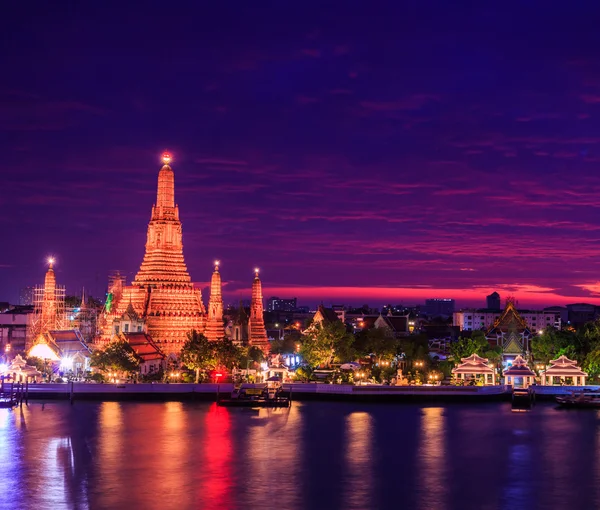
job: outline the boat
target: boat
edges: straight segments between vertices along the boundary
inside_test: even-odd
[[[17,396],[9,393],[0,393],[0,408],[10,408],[15,407],[18,403],[18,401]]]
[[[600,409],[600,393],[594,392],[572,392],[568,395],[560,395],[556,397],[556,401],[561,407],[568,408],[581,408]]]
[[[248,407],[253,408],[264,407],[271,408],[290,407],[291,403],[289,397],[283,396],[283,390],[279,378],[275,377],[268,379],[266,385],[240,384],[235,386],[229,398],[225,399],[220,399],[216,402],[219,406],[232,407]]]

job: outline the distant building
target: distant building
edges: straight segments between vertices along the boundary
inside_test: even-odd
[[[33,306],[28,307],[15,307],[4,313],[0,313],[0,360],[5,354],[7,359],[11,359],[15,353],[22,352],[26,350],[27,345],[31,343],[31,338],[30,338],[33,313]]]
[[[584,303],[575,303],[566,305],[567,311],[568,321],[570,325],[576,328],[588,322],[594,321],[598,316],[598,307],[592,304]]]
[[[453,314],[453,325],[459,327],[461,331],[489,330],[502,315],[502,310],[496,309],[492,310],[488,309],[463,309]],[[530,330],[536,333],[550,326],[560,330],[561,327],[561,316],[560,312],[550,310],[546,311],[524,310],[520,309],[516,311],[525,322]]]
[[[282,299],[278,297],[270,297],[267,302],[267,312],[280,311],[286,311],[291,312],[296,310],[297,306],[297,298],[286,299]]]
[[[442,298],[435,298],[431,299],[426,299],[425,304],[421,309],[422,313],[430,317],[451,317],[454,312],[455,307],[455,303],[454,299]]]
[[[487,296],[486,299],[486,308],[492,310],[500,310],[501,308],[501,300],[500,296],[497,292],[493,292],[493,293]]]
[[[30,306],[34,304],[34,298],[35,286],[29,286],[21,288],[19,298],[19,304],[23,306]]]

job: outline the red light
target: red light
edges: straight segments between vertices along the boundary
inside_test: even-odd
[[[217,377],[217,378],[222,376],[222,374],[221,373],[217,373],[216,375],[215,373],[215,377]]]

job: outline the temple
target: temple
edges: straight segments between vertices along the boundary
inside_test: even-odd
[[[255,268],[255,275],[252,288],[252,296],[250,312],[250,316],[248,322],[248,341],[249,345],[259,347],[264,350],[269,350],[269,344],[264,321],[263,308],[262,285],[259,276],[259,270]]]
[[[219,270],[219,261],[216,261],[214,271],[211,280],[210,295],[208,307],[208,314],[205,332],[205,335],[209,340],[214,341],[222,339],[225,337],[225,331],[223,317],[223,310],[222,287],[221,278]]]
[[[486,333],[486,337],[492,346],[500,346],[502,349],[503,358],[506,363],[510,362],[518,356],[523,355],[530,349],[530,342],[532,334],[525,320],[522,318],[517,310],[513,299],[507,299],[506,307],[501,315]]]
[[[165,354],[178,354],[187,338],[187,334],[193,329],[203,332],[205,328],[205,311],[200,292],[193,284],[184,260],[181,223],[179,217],[179,210],[174,198],[174,172],[169,165],[171,157],[167,154],[163,154],[163,167],[159,171],[156,202],[153,206],[147,232],[147,238],[144,257],[140,268],[131,285],[127,286],[121,276],[115,278],[109,290],[102,339],[106,343],[114,334],[131,332],[121,330],[119,323],[128,323],[127,319],[137,320],[136,329],[140,323],[144,324],[143,330],[149,335]]]
[[[44,286],[36,286],[34,293],[34,312],[32,320],[31,335],[34,340],[40,335],[44,334],[51,330],[61,330],[66,329],[65,298],[65,287],[57,285],[55,272],[53,267],[55,259],[51,258],[48,261],[49,266],[46,272]]]

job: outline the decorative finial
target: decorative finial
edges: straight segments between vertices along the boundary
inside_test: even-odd
[[[259,276],[259,268],[255,268],[254,270],[256,278],[257,277]]]
[[[49,268],[52,269],[53,267],[53,263],[54,265],[55,259],[53,257],[49,257],[48,260]]]
[[[168,152],[164,152],[166,153],[163,153],[161,158],[164,164],[167,165],[171,162],[171,156]]]
[[[215,271],[218,271],[219,270],[220,262],[219,260],[215,260],[214,264],[215,266]]]

